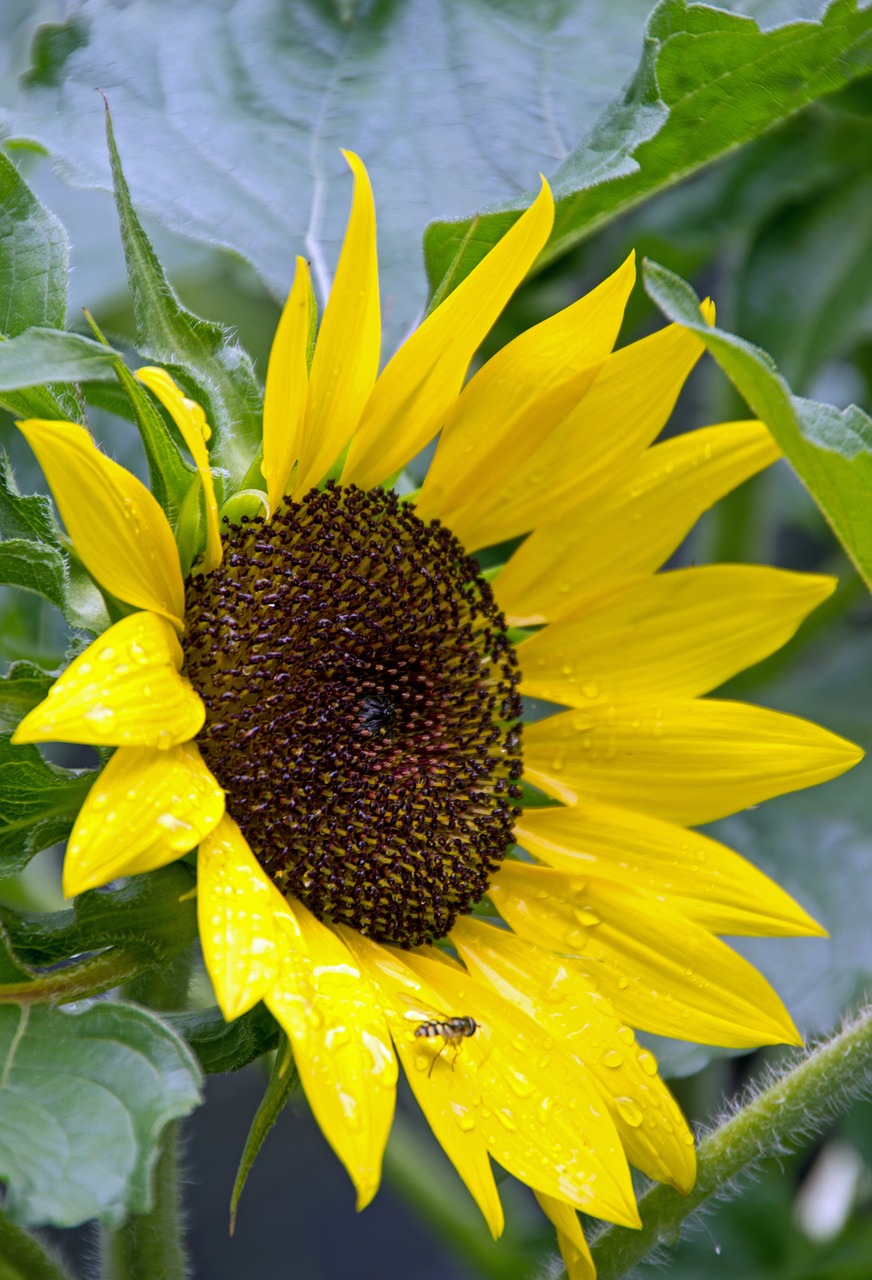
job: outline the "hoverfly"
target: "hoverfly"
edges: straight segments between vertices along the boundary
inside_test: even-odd
[[[453,1048],[455,1060],[464,1039],[474,1035],[480,1025],[469,1015],[447,1015],[434,1010],[427,1010],[416,1007],[416,1014],[420,1020],[414,1032],[416,1038],[442,1038],[443,1043],[438,1052],[433,1056],[427,1075],[431,1075],[436,1062],[449,1046]],[[403,999],[410,1004],[414,1003],[412,996],[407,993],[402,993]],[[408,1013],[407,1017],[416,1016]]]

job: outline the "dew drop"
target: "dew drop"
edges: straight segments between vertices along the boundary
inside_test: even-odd
[[[628,1097],[619,1097],[615,1099],[615,1103],[618,1113],[627,1124],[634,1128],[638,1128],[642,1123],[644,1117],[641,1109],[633,1099]]]
[[[603,1056],[603,1061],[606,1066],[610,1068],[619,1068],[623,1063],[623,1057],[619,1051],[613,1048],[608,1050]]]

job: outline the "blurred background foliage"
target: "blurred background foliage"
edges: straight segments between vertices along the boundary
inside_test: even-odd
[[[560,172],[639,63],[648,0],[438,3],[426,13],[416,4],[190,2],[172,18],[164,1],[115,3],[7,0],[0,12],[0,98],[12,157],[69,232],[72,247],[71,326],[83,330],[78,308],[87,304],[106,334],[129,346],[135,331],[114,207],[109,196],[101,104],[89,87],[98,82],[109,96],[132,192],[180,298],[195,312],[233,327],[261,374],[296,251],[314,255],[328,274],[348,204],[338,145],[358,148],[371,167],[379,212],[390,345],[413,321],[428,295],[420,235],[431,218],[450,226],[488,203],[520,201],[540,169]],[[488,341],[491,351],[608,275],[633,246],[716,298],[719,324],[768,350],[796,393],[843,406],[872,400],[872,18],[859,10],[867,54],[807,107],[750,141],[724,133],[719,152],[615,208],[522,287]],[[522,1187],[505,1186],[509,1240],[497,1248],[406,1097],[389,1145],[385,1189],[363,1217],[353,1216],[351,1189],[298,1098],[283,1115],[250,1176],[233,1241],[227,1238],[227,1206],[236,1161],[265,1078],[254,1065],[238,1075],[211,1076],[208,1103],[189,1122],[188,1168],[192,1252],[197,1276],[329,1280],[348,1271],[372,1280],[512,1280],[552,1274],[553,1238]],[[872,792],[867,765],[839,780],[717,824],[716,833],[775,877],[827,926],[831,938],[738,943],[775,984],[804,1033],[826,1033],[861,996],[872,972]],[[702,521],[675,561],[745,560],[838,575],[840,587],[785,650],[732,682],[723,693],[810,717],[872,749],[872,670],[869,595],[789,465],[781,463],[731,495]],[[872,1272],[872,1105],[861,1103],[814,1143],[761,1170],[752,1191],[718,1207],[665,1252],[668,1275],[746,1280],[866,1280]],[[656,1052],[690,1118],[703,1125],[776,1050],[738,1059],[659,1041]],[[0,657],[57,666],[69,640],[58,611],[40,598],[4,589]],[[746,415],[740,400],[711,360],[703,360],[683,394],[669,431]],[[60,906],[55,853],[0,886],[9,905]],[[827,10],[811,0],[765,0],[729,7],[757,19],[763,31]],[[143,469],[134,429],[94,410],[91,425],[121,462]],[[630,301],[621,343],[659,326],[663,321],[640,287]],[[2,430],[25,493],[41,482],[6,421]],[[434,227],[428,237],[433,284],[452,234]],[[71,1255],[86,1256],[90,1246],[81,1234],[63,1243]],[[287,72],[298,110],[289,112],[281,78]],[[761,68],[754,83],[764,97],[771,88]]]

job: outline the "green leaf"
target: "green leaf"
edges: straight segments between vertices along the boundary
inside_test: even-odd
[[[60,608],[69,626],[99,634],[109,625],[105,604],[98,590],[77,560],[72,559],[58,538],[50,500],[42,495],[23,496],[19,493],[8,458],[0,451],[0,583],[36,593]]]
[[[142,965],[165,965],[189,946],[197,936],[196,909],[193,872],[183,863],[174,863],[157,871],[132,877],[115,890],[92,890],[77,898],[73,908],[51,913],[21,913],[0,905],[0,916],[16,955],[23,963],[36,968],[47,968],[84,953],[120,946],[134,953]]]
[[[204,1071],[211,1074],[238,1070],[278,1047],[280,1033],[278,1025],[263,1004],[259,1004],[253,1009],[228,1024],[216,1005],[208,1009],[167,1014],[163,1016],[188,1043],[196,1055]]]
[[[99,343],[82,335],[44,328],[33,328],[18,336],[0,342],[0,395],[26,388],[35,388],[47,383],[115,379],[114,364],[118,354]]]
[[[262,401],[249,357],[221,325],[201,319],[183,307],[171,287],[134,208],[121,163],[107,106],[106,125],[115,194],[136,321],[137,345],[146,358],[165,365],[204,408],[213,433],[209,452],[214,465],[225,467],[239,487],[260,444]],[[160,464],[166,454],[171,464],[164,481],[170,489],[178,471],[178,449],[172,458],[171,439],[164,427],[164,444],[157,445],[153,421],[144,432],[150,463]]]
[[[273,1063],[267,1087],[252,1121],[238,1168],[231,1196],[230,1209],[230,1233],[234,1231],[239,1200],[251,1169],[269,1132],[273,1127],[295,1088],[299,1085],[299,1076],[295,1066],[287,1038],[282,1033]]]
[[[169,1027],[144,1009],[122,1004],[98,1003],[77,1013],[33,1006],[0,1008],[0,1176],[7,1182],[7,1212],[21,1222],[71,1227],[96,1217],[109,1226],[119,1226],[127,1214],[147,1212],[151,1205],[150,1179],[160,1136],[168,1122],[188,1114],[200,1103],[200,1072],[188,1049]]]
[[[64,608],[66,597],[66,562],[60,551],[41,543],[19,539],[0,542],[0,583],[31,591],[42,596],[60,608]]]
[[[10,338],[33,326],[61,329],[65,324],[67,301],[68,246],[66,233],[60,221],[36,199],[16,168],[4,154],[0,153],[0,304],[0,334]]]
[[[796,22],[764,32],[753,19],[681,0],[661,0],[649,19],[641,62],[627,89],[606,108],[592,130],[551,177],[557,206],[554,231],[539,265],[552,261],[619,214],[756,137],[817,99],[872,70],[872,22],[868,9],[858,10],[856,0],[835,0],[820,23]],[[451,223],[437,222],[425,232],[425,249],[431,282],[443,295],[457,285],[509,227],[530,197],[506,210]]]
[[[563,244],[703,162],[767,127],[813,96],[864,72],[869,52],[854,33],[870,16],[853,15],[844,3],[790,39],[736,16],[675,1],[659,9],[640,63],[640,34],[651,0],[566,0],[532,5],[521,0],[404,0],[403,5],[310,0],[151,0],[150,5],[81,5],[66,22],[41,28],[33,42],[32,66],[2,124],[10,138],[40,143],[73,185],[107,189],[112,182],[94,84],[108,90],[133,201],[140,213],[193,240],[223,246],[250,262],[280,300],[288,293],[296,252],[309,257],[322,301],[337,254],[352,185],[339,148],[354,148],[370,166],[378,205],[384,311],[391,342],[407,332],[427,301],[420,254],[420,229],[435,218],[455,225],[427,240],[432,277],[439,281],[469,227],[468,212],[508,201],[521,208],[539,170],[560,176],[568,205]],[[750,66],[745,79],[736,65],[794,41],[789,54]],[[192,49],[222,70],[220,76],[191,75]],[[589,195],[580,188],[576,171],[589,166]],[[663,74],[662,96],[653,80]]]
[[[843,410],[794,396],[767,354],[740,338],[704,323],[699,312],[699,300],[689,284],[656,264],[645,263],[645,286],[650,296],[668,318],[696,332],[756,415],[766,423],[868,584],[872,585],[872,420],[854,405]]]
[[[94,780],[95,772],[67,770],[46,762],[34,745],[12,746],[8,734],[0,734],[0,875],[8,875],[22,869],[36,853],[67,838],[75,818]]]
[[[11,732],[24,716],[45,697],[56,676],[28,661],[18,661],[11,664],[8,670],[0,679],[0,730],[7,730]]]

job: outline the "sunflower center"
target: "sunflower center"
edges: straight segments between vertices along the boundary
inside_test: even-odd
[[[368,936],[410,947],[448,934],[455,920],[483,895],[511,840],[521,766],[517,661],[489,586],[451,533],[435,521],[427,525],[391,493],[330,486],[283,505],[268,525],[258,518],[229,529],[222,568],[187,582],[186,673],[205,701],[208,719],[198,741],[206,761],[227,793],[227,804],[263,868],[282,891],[300,897],[318,917],[346,922]]]

